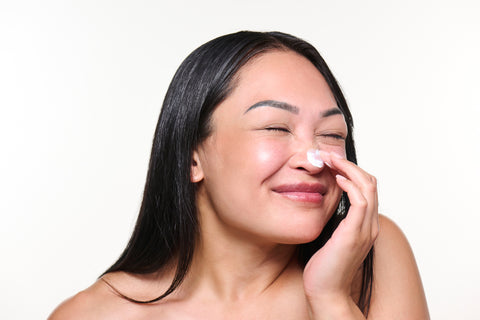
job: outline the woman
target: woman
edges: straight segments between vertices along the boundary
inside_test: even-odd
[[[339,86],[318,52],[305,41],[283,33],[240,32],[214,39],[194,51],[182,64],[175,75],[166,96],[156,130],[142,205],[135,229],[127,247],[116,263],[92,286],[63,303],[52,315],[52,319],[336,319],[427,319],[428,313],[420,277],[409,245],[399,229],[388,219],[379,215],[375,178],[357,166],[352,133],[352,118]]]

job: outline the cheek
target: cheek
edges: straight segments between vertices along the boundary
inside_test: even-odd
[[[318,150],[319,149],[323,151],[330,152],[338,154],[343,157],[346,158],[346,150],[344,146],[338,146],[332,145],[322,144],[318,146]]]
[[[270,165],[280,161],[282,153],[282,148],[274,146],[275,145],[269,144],[259,144],[255,149],[255,157],[258,164],[263,166],[264,165]]]
[[[273,143],[266,141],[255,143],[251,144],[250,156],[254,162],[252,165],[258,170],[254,170],[260,175],[265,176],[272,174],[282,167],[285,161],[285,150],[286,148],[277,143]]]
[[[214,144],[216,147],[211,152],[219,158],[211,169],[222,172],[223,177],[232,175],[236,177],[235,179],[244,180],[248,180],[255,179],[258,183],[267,178],[281,168],[285,161],[285,154],[286,150],[285,143],[276,140],[263,137],[257,137],[250,135],[228,134],[223,134]],[[215,157],[210,154],[210,158]]]

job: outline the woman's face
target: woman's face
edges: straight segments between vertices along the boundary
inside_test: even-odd
[[[317,168],[307,161],[307,151],[314,148],[337,153],[345,157],[345,138],[348,130],[345,121],[328,86],[320,72],[304,57],[289,51],[273,51],[257,57],[241,69],[234,90],[215,110],[212,117],[212,133],[198,148],[194,154],[195,165],[192,170],[192,180],[198,182],[197,201],[202,232],[226,232],[244,237],[278,243],[295,244],[309,242],[316,238],[336,209],[341,192],[329,167]]]

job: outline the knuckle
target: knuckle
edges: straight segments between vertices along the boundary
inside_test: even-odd
[[[361,197],[363,198],[357,200],[359,201],[356,202],[356,206],[360,208],[365,209],[368,207],[368,202],[365,198]]]
[[[377,190],[377,180],[374,176],[370,176],[369,178],[369,182],[367,186],[367,189],[371,192],[376,192]]]

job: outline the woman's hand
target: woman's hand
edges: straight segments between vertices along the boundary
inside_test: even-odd
[[[350,296],[352,284],[356,274],[373,244],[379,232],[377,191],[376,184],[376,179],[353,163],[338,155],[331,153],[321,152],[320,155],[324,161],[334,172],[338,172],[336,180],[341,189],[347,193],[351,204],[347,217],[341,222],[331,237],[323,247],[313,255],[304,270],[304,288],[309,303],[310,311],[313,319],[364,319],[363,315]]]

